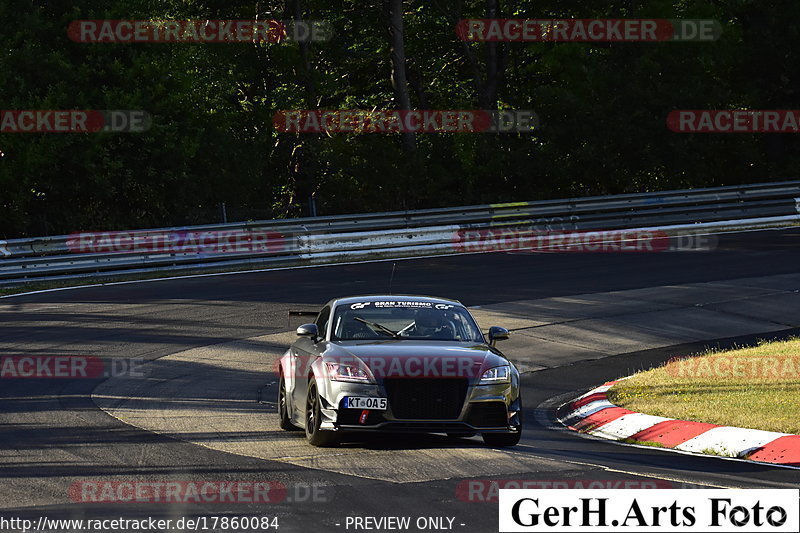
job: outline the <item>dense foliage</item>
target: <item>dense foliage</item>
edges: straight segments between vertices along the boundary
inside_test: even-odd
[[[0,4],[2,21],[0,75],[3,109],[146,109],[153,117],[153,127],[145,133],[0,133],[0,238],[67,233],[80,230],[154,227],[219,221],[222,202],[230,220],[308,215],[308,198],[314,194],[318,214],[392,210],[784,180],[796,177],[800,154],[797,134],[677,134],[666,128],[666,116],[673,109],[799,109],[800,4],[789,0],[765,3],[755,0],[616,0],[607,2],[532,0],[288,0],[284,2],[228,0],[83,0],[77,3],[45,0],[8,0]],[[535,109],[542,119],[536,134],[419,134],[404,141],[399,134],[293,134],[275,132],[271,118],[278,109],[394,109],[405,92],[412,109]],[[459,18],[527,18],[708,18],[720,21],[725,33],[714,43],[463,43],[453,31]],[[85,19],[285,19],[296,15],[330,22],[336,33],[330,42],[309,44],[87,44],[70,41],[66,29],[71,20]],[[403,27],[405,86],[397,88],[389,12],[400,5]]]

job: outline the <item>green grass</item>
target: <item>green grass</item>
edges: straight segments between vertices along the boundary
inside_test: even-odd
[[[631,410],[658,416],[732,426],[796,434],[800,434],[800,339],[793,338],[783,341],[762,343],[757,346],[726,351],[709,352],[681,361],[672,361],[662,367],[638,373],[614,386],[609,392],[609,398],[613,403]]]
[[[667,448],[662,444],[657,442],[640,440],[629,438],[621,439],[621,442],[629,444],[634,444],[644,446],[654,447],[661,448]]]
[[[701,453],[708,455],[713,455],[721,457],[738,457],[738,454],[725,448],[723,450],[719,450],[711,448],[708,448],[701,450]]]

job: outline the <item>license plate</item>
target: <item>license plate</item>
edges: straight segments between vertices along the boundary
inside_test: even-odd
[[[344,397],[344,408],[362,409],[381,410],[387,410],[387,398],[354,397]]]

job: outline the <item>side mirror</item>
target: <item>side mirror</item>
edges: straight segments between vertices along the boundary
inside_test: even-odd
[[[490,345],[495,346],[496,341],[505,340],[509,339],[509,331],[503,327],[493,326],[489,328],[488,334]]]
[[[317,340],[318,336],[318,328],[316,324],[310,323],[312,324],[305,324],[298,327],[296,331],[297,336],[304,337],[308,337],[315,341]]]

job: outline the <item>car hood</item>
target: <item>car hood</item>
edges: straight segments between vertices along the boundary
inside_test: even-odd
[[[388,340],[386,341],[346,341],[331,343],[330,349],[325,354],[325,360],[342,364],[358,364],[368,369],[376,379],[389,378],[478,378],[489,368],[510,364],[506,358],[485,344],[441,341],[425,342],[405,340]]]

